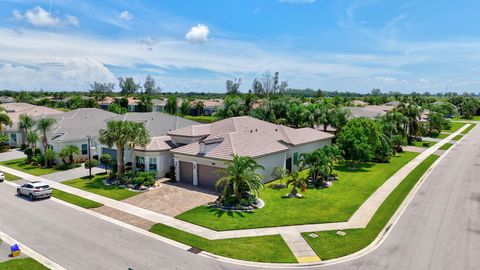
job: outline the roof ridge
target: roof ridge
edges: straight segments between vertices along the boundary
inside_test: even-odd
[[[287,144],[288,143],[291,143],[292,141],[291,139],[286,132],[285,133],[284,126],[282,125],[276,125],[278,129],[279,128],[281,132],[288,140]]]
[[[229,138],[232,151],[232,153],[236,153],[236,149],[234,143],[234,142],[231,135],[232,135],[231,133],[227,133],[227,134]]]

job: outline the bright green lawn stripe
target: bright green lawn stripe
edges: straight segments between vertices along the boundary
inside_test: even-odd
[[[438,149],[441,150],[447,150],[452,146],[454,145],[451,143],[447,143],[443,145]]]
[[[107,177],[104,172],[93,176],[91,182],[88,178],[88,176],[67,181],[61,183],[90,192],[117,200],[123,200],[138,194],[140,193],[135,192],[125,188],[113,185],[109,186],[104,185],[103,182]]]
[[[228,212],[201,206],[180,214],[177,218],[219,231],[265,227],[323,223],[347,221],[368,197],[391,176],[419,154],[417,153],[405,152],[391,158],[391,163],[368,163],[360,165],[357,169],[353,170],[347,166],[336,166],[335,171],[340,179],[327,189],[309,189],[303,194],[304,198],[300,199],[286,199],[282,197],[289,193],[291,188],[278,190],[271,188],[269,183],[259,194],[265,203],[264,207],[253,212]]]
[[[467,124],[463,122],[450,122],[451,128],[447,130],[442,130],[442,132],[448,132],[453,133],[465,125]]]
[[[156,224],[149,230],[154,233],[169,238],[187,245],[195,247],[208,252],[227,257],[236,259],[260,262],[285,263],[292,263],[297,262],[287,245],[279,235],[239,238],[216,240],[209,240],[168,226],[161,224]]]
[[[451,140],[457,141],[459,140],[464,136],[462,135],[458,135],[456,136]]]
[[[214,118],[211,116],[194,116],[184,115],[186,116],[181,116],[187,119],[203,123],[209,123],[214,122]]]
[[[10,181],[20,180],[21,178],[11,174],[4,172],[5,180]]]
[[[30,258],[22,258],[18,259],[14,259],[10,260],[0,263],[0,270],[48,270],[48,268]]]
[[[312,238],[306,233],[302,233],[303,236],[321,259],[326,260],[341,257],[358,251],[369,245],[377,236],[385,226],[392,216],[421,177],[427,170],[439,157],[435,155],[431,155],[412,171],[386,199],[377,211],[365,229],[355,229],[345,230],[346,236],[338,236],[335,231],[317,232],[318,238]]]
[[[21,159],[17,159],[6,161],[0,162],[0,166],[1,165],[17,170],[33,175],[38,176],[53,173],[58,171],[53,168],[43,168],[29,164],[25,164],[25,158],[19,158]]]
[[[444,139],[450,135],[450,134],[441,133],[437,136],[435,137],[439,139]]]
[[[57,189],[53,189],[52,196],[56,198],[64,201],[78,206],[86,209],[95,208],[103,206],[103,204],[98,203],[73,194],[68,193]]]
[[[460,133],[464,135],[470,132],[470,130],[472,130],[476,125],[475,123],[471,123],[469,127],[468,127],[463,131]]]
[[[426,141],[413,141],[411,145],[413,146],[425,148],[428,148],[434,145],[435,143],[436,145],[436,142]]]
[[[480,121],[480,116],[475,115],[472,119],[469,119],[458,117],[453,118],[453,121],[458,121],[456,120],[465,121]]]

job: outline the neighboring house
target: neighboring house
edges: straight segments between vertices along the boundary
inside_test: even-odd
[[[192,115],[201,115],[210,116],[214,114],[217,110],[224,108],[224,101],[221,99],[211,99],[207,100],[195,100],[190,102],[190,106],[191,108],[189,114]],[[198,101],[199,102],[203,102],[204,106],[203,111],[198,111],[197,106]]]
[[[146,128],[149,132],[152,139],[151,143],[145,147],[137,146],[135,152],[137,168],[143,168],[147,171],[156,171],[158,176],[164,176],[173,164],[172,154],[168,151],[176,147],[176,146],[166,134],[174,130],[190,126],[199,124],[198,122],[192,121],[181,117],[159,112],[151,112],[147,113],[129,113],[122,115],[116,115],[115,117],[109,118],[105,121],[117,120],[138,122],[143,123]],[[117,155],[117,151],[115,147],[111,148],[105,145],[99,145],[100,154],[106,153],[110,154],[115,160]],[[132,162],[130,149],[126,147],[124,160],[127,162]]]
[[[264,182],[270,181],[272,172],[275,167],[281,167],[290,170],[298,169],[298,162],[300,154],[310,152],[331,143],[335,135],[309,128],[296,129],[263,121],[247,116],[229,118],[209,124],[194,125],[176,130],[168,133],[171,138],[171,143],[180,147],[171,150],[174,160],[176,180],[182,182],[208,188],[213,189],[216,181],[219,177],[216,172],[225,168],[225,161],[233,159],[233,155],[250,156],[266,169],[259,172],[264,176]]]
[[[128,97],[128,110],[129,112],[133,112],[137,111],[136,108],[138,104],[138,100],[132,97]]]
[[[166,99],[152,99],[153,111],[156,112],[164,112],[165,107],[167,102]]]
[[[353,100],[349,103],[353,106],[356,107],[363,107],[369,105],[368,103],[361,100]]]
[[[384,106],[392,106],[396,107],[400,105],[402,103],[399,101],[390,101],[392,102],[385,103]]]
[[[344,109],[348,109],[351,113],[351,117],[354,118],[362,117],[371,118],[376,118],[384,115],[388,112],[393,110],[395,107],[391,106],[379,105],[367,105],[369,106],[359,107],[344,107]]]
[[[12,147],[17,147],[21,145],[24,141],[22,132],[19,127],[19,121],[20,115],[24,114],[28,115],[37,120],[40,118],[45,117],[59,115],[65,113],[62,111],[42,106],[38,106],[26,103],[7,103],[0,105],[5,109],[7,114],[13,122],[12,126],[6,126],[4,130],[9,139],[9,145]]]
[[[15,102],[15,98],[7,96],[0,96],[0,103],[13,103]]]
[[[108,108],[114,101],[114,97],[106,96],[108,97],[106,97],[102,100],[97,102],[99,106],[100,109],[104,110],[108,110]]]

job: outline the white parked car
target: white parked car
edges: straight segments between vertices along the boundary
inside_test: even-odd
[[[40,198],[50,198],[52,193],[52,188],[47,184],[39,181],[35,181],[33,182],[27,183],[17,188],[17,195],[22,196],[28,196],[30,200],[32,200]]]
[[[0,182],[3,182],[5,180],[5,176],[3,172],[0,172]]]

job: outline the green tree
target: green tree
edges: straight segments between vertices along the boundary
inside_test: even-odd
[[[381,131],[389,138],[392,144],[393,150],[395,152],[403,152],[403,146],[407,144],[407,139],[406,132],[404,128],[407,123],[408,125],[408,120],[403,114],[399,112],[394,111],[392,112],[388,112],[383,116],[379,118],[378,122],[380,126]]]
[[[442,113],[434,112],[433,111],[429,113],[428,118],[428,134],[431,135],[433,131],[435,131],[439,133],[448,123],[449,122],[445,119],[443,114]]]
[[[72,110],[85,107],[84,106],[84,101],[82,97],[77,95],[75,95],[69,98],[67,102],[67,107]]]
[[[56,124],[56,120],[52,118],[48,117],[47,118],[43,118],[38,121],[37,124],[37,130],[41,132],[42,136],[42,142],[44,151],[46,151],[48,148],[48,142],[47,133],[51,131],[51,130],[54,126]]]
[[[202,100],[198,100],[195,105],[195,108],[198,116],[203,115],[205,107],[205,105],[203,101]]]
[[[473,117],[476,113],[479,107],[478,101],[475,100],[470,98],[470,99],[465,100],[460,106],[460,111],[463,118],[468,119],[472,119]]]
[[[155,94],[160,92],[160,88],[156,86],[156,82],[155,81],[151,75],[147,75],[146,79],[143,85],[143,88],[145,92],[145,94],[150,95],[155,95]]]
[[[328,165],[328,176],[332,176],[333,172],[333,168],[335,164],[343,161],[344,159],[342,150],[336,145],[325,145],[321,150],[325,155],[327,157]]]
[[[334,108],[329,111],[327,117],[329,125],[336,129],[335,132],[336,136],[347,123],[351,115],[351,111],[341,108]]]
[[[57,157],[57,153],[52,149],[49,148],[44,152],[43,157],[44,161],[47,168],[51,168]]]
[[[83,106],[81,107],[88,108],[98,108],[99,106],[96,100],[94,99],[96,98],[90,98],[83,100]]]
[[[123,176],[125,169],[124,161],[125,147],[129,142],[130,126],[129,127],[130,121],[118,121],[116,120],[107,122],[107,128],[99,131],[99,142],[110,147],[116,146],[117,152],[117,179],[119,179]]]
[[[327,155],[321,149],[317,149],[317,150],[310,153],[302,153],[299,158],[299,165],[302,170],[309,169],[310,179],[317,185],[321,179],[327,177],[329,172],[329,161]]]
[[[2,112],[1,113],[2,109],[4,112],[4,109],[0,107],[1,108],[0,110],[0,133],[3,134],[4,130],[4,125],[12,126],[13,123],[9,116],[6,113]]]
[[[148,131],[143,124],[144,123],[128,122],[128,144],[131,152],[132,166],[132,171],[136,173],[136,159],[135,150],[136,146],[140,146],[144,147],[150,143],[151,139],[150,135]]]
[[[27,140],[31,148],[34,149],[36,148],[36,144],[39,139],[39,137],[37,133],[35,131],[31,130],[27,132]]]
[[[177,100],[175,96],[170,96],[167,98],[167,102],[165,106],[165,111],[170,114],[173,115],[177,113]]]
[[[256,172],[259,170],[264,170],[263,166],[259,165],[255,160],[250,157],[246,157],[234,155],[232,160],[225,162],[226,170],[222,170],[218,171],[218,174],[223,176],[217,180],[215,185],[217,190],[221,187],[223,187],[223,198],[225,199],[233,196],[237,203],[241,201],[244,193],[254,194],[258,196],[260,188],[263,188],[262,175]]]
[[[183,100],[181,104],[180,111],[181,115],[188,115],[190,112],[190,100],[188,99],[184,99],[186,100]]]
[[[407,134],[408,138],[408,144],[412,143],[415,138],[418,134],[420,130],[420,122],[422,113],[422,109],[418,106],[415,104],[411,103],[405,104],[407,103],[401,103],[395,110],[401,113],[405,116],[407,120],[404,126],[405,133]]]
[[[129,77],[125,78],[118,78],[119,84],[119,86],[121,90],[121,94],[126,95],[130,95],[135,93],[141,88],[140,84],[136,84],[133,78],[132,77]]]
[[[296,171],[290,174],[290,178],[287,181],[287,187],[291,185],[293,187],[290,193],[290,196],[294,197],[298,197],[298,188],[300,188],[301,192],[305,192],[307,188],[307,185],[305,179],[299,175],[298,171]]]
[[[234,80],[227,80],[226,83],[226,87],[227,95],[235,95],[239,94],[239,89],[242,82],[241,78],[234,78]]]
[[[139,112],[152,112],[153,110],[153,105],[152,98],[150,95],[144,94],[142,95],[141,95],[138,103],[136,107],[136,111]]]
[[[59,153],[59,155],[63,162],[72,165],[74,162],[74,155],[79,155],[81,152],[79,147],[75,145],[65,145],[67,146],[63,147]],[[65,158],[67,158],[68,156],[68,162],[65,162],[66,161]]]
[[[114,103],[112,103],[112,104],[108,106],[108,111],[114,113],[119,114],[123,114],[127,113],[127,109],[123,107],[118,104]]]
[[[288,108],[288,110],[286,114],[286,123],[290,126],[296,128],[303,127],[307,125],[308,121],[308,112],[303,104],[292,103]]]
[[[34,119],[30,116],[26,114],[21,114],[19,117],[19,127],[22,132],[23,144],[29,144],[28,138],[27,135],[29,130],[33,127],[34,127],[35,123]]]
[[[105,173],[109,172],[108,171],[108,167],[111,163],[112,165],[113,160],[112,156],[108,154],[102,154],[100,157],[100,163],[103,165],[105,169]]]
[[[249,108],[244,105],[240,97],[236,96],[228,96],[224,98],[224,107],[219,109],[215,112],[214,117],[217,119],[224,119],[232,117],[247,115],[249,111]]]

